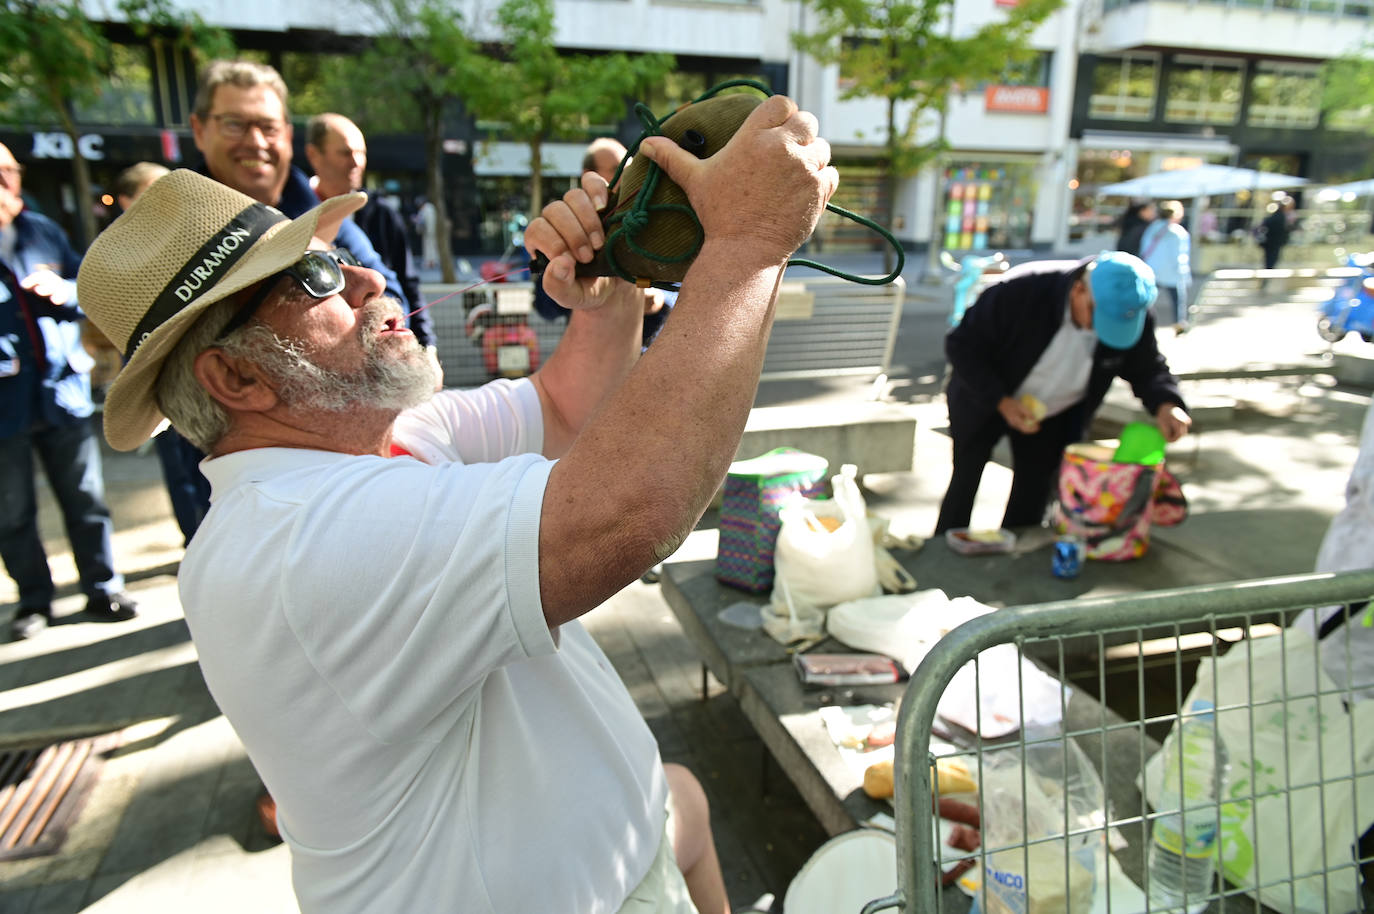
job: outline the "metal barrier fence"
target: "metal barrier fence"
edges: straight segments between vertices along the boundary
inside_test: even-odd
[[[879,375],[890,366],[906,288],[901,278],[882,286],[867,286],[824,275],[801,280],[785,278],[763,368],[763,380],[843,375]],[[483,285],[432,306],[440,361],[447,387],[475,387],[499,376],[521,376],[534,370],[553,352],[566,326],[566,320],[548,321],[528,308],[533,286],[528,282]],[[426,300],[434,301],[463,287],[425,286]]]
[[[1199,720],[1230,752],[1230,773],[1222,782],[1222,801],[1182,807],[1183,830],[1190,815],[1221,833],[1219,876],[1202,897],[1187,898],[1187,910],[1234,910],[1366,910],[1371,906],[1360,867],[1373,859],[1360,842],[1364,828],[1374,821],[1374,717],[1374,701],[1357,701],[1357,694],[1374,695],[1374,676],[1360,667],[1359,643],[1374,649],[1374,632],[1362,625],[1365,604],[1374,593],[1374,570],[1274,578],[1001,609],[963,624],[936,642],[912,676],[899,712],[896,764],[897,893],[866,904],[864,914],[899,907],[906,912],[981,911],[1106,911],[1121,914],[1172,909],[1150,900],[1149,850],[1156,821],[1179,807],[1160,801],[1160,785],[1185,777],[1177,755],[1155,751],[1178,720]],[[940,825],[939,769],[952,761],[964,765],[980,790],[958,798],[977,808],[982,844],[972,852],[942,848]],[[961,671],[973,680],[976,720],[963,748],[934,741],[931,728],[957,738],[947,717],[936,718],[947,688]],[[1032,712],[1025,665],[1030,659],[1071,688],[1055,690],[1059,724],[1052,727],[1015,726]],[[1002,740],[988,737],[1008,724],[985,716],[995,675],[1013,670],[1019,718]],[[1320,641],[1286,626],[1297,610],[1342,606],[1348,622]],[[1070,799],[1082,778],[1065,777],[1078,757],[1088,762],[1102,782],[1098,806],[1087,813]],[[1214,708],[1178,711],[1193,687]],[[972,866],[959,878],[965,889],[941,886],[942,871]],[[1058,780],[1027,760],[1047,756],[1060,770]],[[1108,708],[1124,706],[1108,689],[1124,689],[1132,720]],[[1149,804],[1142,799],[1145,771],[1155,776]],[[1020,664],[989,653],[1013,648]]]

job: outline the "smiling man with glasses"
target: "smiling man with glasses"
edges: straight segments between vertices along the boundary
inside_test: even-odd
[[[289,118],[287,87],[278,72],[270,66],[242,60],[220,60],[211,62],[202,73],[191,121],[194,142],[205,160],[202,172],[230,187],[293,218],[303,214],[319,202],[305,173],[293,165],[293,130]],[[351,252],[362,265],[380,272],[389,292],[407,312],[416,307],[402,287],[396,273],[385,264],[364,232],[349,218],[340,223],[334,244]],[[424,311],[414,317],[410,326],[423,346],[435,345],[432,317]]]

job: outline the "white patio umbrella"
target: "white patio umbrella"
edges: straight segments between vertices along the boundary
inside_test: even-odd
[[[1368,196],[1374,193],[1374,178],[1343,183],[1338,185],[1332,185],[1322,189],[1321,196],[1342,196],[1346,194],[1352,194],[1356,196]]]
[[[1096,192],[1102,196],[1122,196],[1185,199],[1235,193],[1242,191],[1270,191],[1309,184],[1308,179],[1233,166],[1205,164],[1193,168],[1162,171],[1102,187]]]

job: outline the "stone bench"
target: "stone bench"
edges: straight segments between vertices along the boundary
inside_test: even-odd
[[[828,458],[832,475],[845,463],[854,463],[861,473],[909,472],[913,469],[917,420],[912,409],[897,404],[861,401],[849,403],[761,407],[752,410],[735,459],[746,459],[756,457],[776,447],[788,446]]]

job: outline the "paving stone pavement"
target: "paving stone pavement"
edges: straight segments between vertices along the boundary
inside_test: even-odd
[[[175,572],[182,548],[152,453],[107,453],[105,471],[116,527],[116,558],[142,608],[137,620],[115,625],[84,620],[58,516],[45,490],[41,522],[63,592],[56,604],[57,625],[33,641],[0,644],[0,748],[32,739],[114,731],[121,737],[65,843],[55,856],[0,863],[0,910],[8,914],[65,914],[69,912],[293,912],[287,851],[258,832],[252,807],[260,785],[241,745],[205,690],[177,599]],[[1309,570],[1321,532],[1340,505],[1370,393],[1339,387],[1326,378],[1252,380],[1228,385],[1240,408],[1231,424],[1206,429],[1176,452],[1194,512],[1188,523],[1165,534],[1173,545],[1241,565],[1256,575]],[[733,902],[742,906],[767,891],[781,896],[792,874],[825,837],[720,685],[708,680],[706,700],[700,698],[701,674],[690,647],[654,586],[637,584],[588,617],[588,625],[608,651],[664,747],[664,757],[692,764],[706,783]],[[937,396],[902,398],[920,422],[913,473],[872,475],[865,481],[874,509],[900,515],[913,532],[927,534],[949,473],[948,439],[940,432],[944,410]],[[1196,329],[1181,340],[1166,341],[1180,365],[1215,362],[1217,353],[1304,349],[1293,337],[1312,321],[1310,311],[1283,307]],[[975,516],[992,526],[1009,477],[1004,466],[991,465]],[[712,531],[701,530],[676,558],[691,559],[713,555]],[[865,387],[833,389],[825,396],[860,397]],[[0,601],[14,603],[13,586],[2,579]]]

